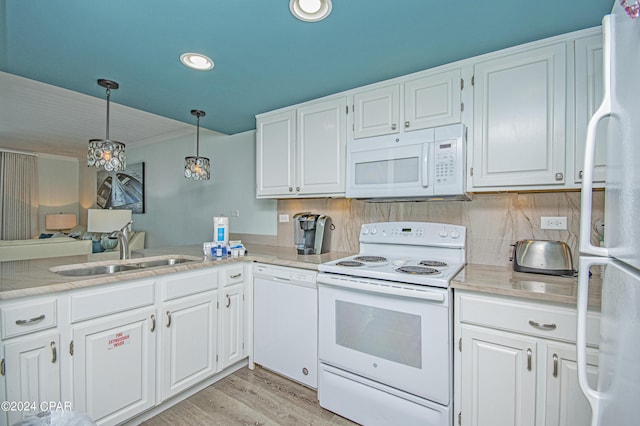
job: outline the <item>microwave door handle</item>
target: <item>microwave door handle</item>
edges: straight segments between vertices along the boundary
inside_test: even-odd
[[[421,164],[420,169],[420,173],[421,185],[425,188],[429,186],[429,144],[425,142],[422,146]]]

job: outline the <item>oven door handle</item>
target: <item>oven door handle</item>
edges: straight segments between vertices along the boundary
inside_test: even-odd
[[[398,287],[385,283],[374,280],[364,281],[349,279],[336,278],[331,276],[318,275],[318,285],[328,285],[353,291],[354,290],[363,291],[375,294],[385,294],[411,298],[415,298],[440,303],[445,303],[446,299],[445,295],[446,291],[442,291],[432,290],[428,287],[422,287],[414,289],[410,288]]]

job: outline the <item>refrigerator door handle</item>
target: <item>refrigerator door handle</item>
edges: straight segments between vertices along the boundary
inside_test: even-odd
[[[606,15],[603,19],[602,24],[603,37],[604,41],[603,46],[603,81],[603,98],[602,102],[590,120],[588,124],[585,147],[585,152],[581,196],[581,207],[579,249],[581,253],[593,255],[608,256],[608,248],[595,246],[591,243],[592,199],[594,159],[595,155],[596,133],[597,127],[600,121],[612,114],[611,91],[611,71],[610,73],[611,61],[612,33],[614,21],[610,15]]]
[[[593,265],[600,265],[609,263],[609,258],[581,256],[579,260],[579,270],[577,294],[577,330],[576,343],[577,365],[578,380],[580,388],[590,404],[592,412],[592,425],[597,425],[599,401],[602,397],[601,393],[591,388],[588,382],[587,375],[587,341],[586,336],[588,303],[589,283],[589,268]]]

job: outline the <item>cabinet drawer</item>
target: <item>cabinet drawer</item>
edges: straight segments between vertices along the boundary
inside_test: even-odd
[[[56,314],[57,307],[56,299],[45,299],[43,300],[6,305],[1,308],[2,328],[2,338],[4,339],[54,327],[57,325]]]
[[[90,319],[154,304],[155,300],[155,284],[153,280],[146,280],[138,282],[133,282],[104,288],[88,290],[75,294],[70,297],[71,311],[71,322],[73,323]]]
[[[225,268],[222,272],[222,284],[224,287],[238,283],[243,282],[244,278],[244,265],[239,265],[237,266]]]
[[[467,294],[461,294],[459,298],[459,316],[461,322],[473,324],[522,333],[529,335],[575,343],[576,339],[577,316],[576,309],[548,304],[532,302],[526,302],[495,296],[486,296]],[[589,345],[597,346],[599,342],[599,314],[592,312],[587,313],[587,341]]]
[[[218,288],[218,272],[217,268],[188,272],[170,275],[160,280],[162,290],[162,300],[164,301],[199,293],[206,291],[213,290]]]

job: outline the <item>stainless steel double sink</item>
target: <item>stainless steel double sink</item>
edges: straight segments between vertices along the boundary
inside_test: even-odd
[[[120,272],[138,271],[151,268],[176,265],[186,263],[193,263],[203,260],[200,258],[189,256],[165,256],[158,258],[150,258],[131,261],[114,261],[113,263],[95,262],[97,264],[84,264],[71,267],[68,265],[50,268],[51,271],[64,276],[71,276],[75,277],[101,275],[106,274],[112,274]]]

